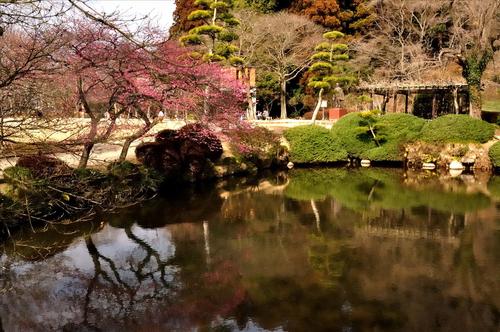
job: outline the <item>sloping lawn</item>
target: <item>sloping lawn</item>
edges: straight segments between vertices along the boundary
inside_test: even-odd
[[[500,99],[491,99],[487,100],[484,100],[483,105],[483,110],[489,112],[499,112],[500,114]]]

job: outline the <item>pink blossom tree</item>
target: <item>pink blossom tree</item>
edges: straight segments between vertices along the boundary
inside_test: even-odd
[[[75,98],[78,106],[90,119],[90,128],[83,142],[83,150],[78,167],[85,168],[94,145],[108,140],[116,127],[116,122],[120,115],[131,109],[143,122],[143,126],[134,132],[125,140],[119,160],[124,160],[131,143],[144,135],[156,124],[158,120],[151,120],[147,110],[153,106],[158,107],[170,114],[180,113],[185,116],[189,115],[199,121],[218,127],[227,127],[236,122],[244,111],[245,88],[219,65],[202,63],[186,55],[186,50],[170,42],[153,43],[148,47],[132,42],[107,26],[81,20],[75,22],[68,31],[68,46],[60,55],[67,65],[64,76],[66,81],[76,83]],[[105,113],[108,119],[103,129],[99,130],[99,125]],[[206,86],[210,86],[210,94],[207,99]],[[155,39],[152,31],[151,39]],[[208,112],[205,106],[208,102]]]

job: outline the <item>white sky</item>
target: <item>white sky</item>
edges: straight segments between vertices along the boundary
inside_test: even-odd
[[[175,4],[174,0],[93,0],[89,3],[91,7],[100,12],[109,13],[116,11],[118,11],[126,17],[141,17],[148,16],[154,22],[158,24],[162,29],[166,30],[172,25],[172,15],[175,8]]]

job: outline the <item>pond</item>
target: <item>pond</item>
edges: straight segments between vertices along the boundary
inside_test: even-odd
[[[302,169],[253,179],[232,180],[183,189],[173,187],[156,199],[115,213],[96,216],[93,221],[72,221],[19,231],[2,245],[0,279],[0,331],[206,331],[500,331],[500,179],[467,175],[456,178],[384,169]]]

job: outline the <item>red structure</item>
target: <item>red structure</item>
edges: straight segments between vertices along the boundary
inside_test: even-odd
[[[340,108],[331,108],[329,109],[328,110],[328,116],[329,120],[337,120],[344,116],[348,113],[346,109]]]

